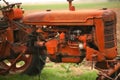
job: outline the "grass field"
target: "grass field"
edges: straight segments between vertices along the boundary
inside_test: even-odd
[[[73,75],[69,73],[64,73],[64,74],[58,70],[50,69],[48,70],[47,68],[46,70],[44,69],[40,77],[38,76],[33,76],[35,77],[31,76],[24,75],[20,75],[16,74],[18,75],[14,75],[10,76],[12,75],[6,76],[0,76],[0,80],[95,80],[96,78],[96,73],[94,72],[87,72],[79,76],[77,75]],[[54,71],[58,71],[59,72],[54,72]],[[61,74],[63,75],[60,75]]]
[[[40,77],[38,76],[34,76],[20,75],[19,74],[13,75],[4,76],[0,76],[0,80],[95,80],[97,76],[96,72],[97,73],[95,70],[91,70],[88,68],[84,69],[86,68],[83,68],[83,66],[76,66],[72,65],[69,69],[69,71],[68,71],[64,68],[62,67],[63,65],[67,67],[67,66],[71,64],[60,64],[58,65],[57,63],[57,65],[53,63],[47,63],[46,67],[44,68]]]
[[[120,2],[108,2],[106,3],[81,3],[73,4],[76,8],[77,9],[84,9],[97,8],[99,9],[104,8],[120,8]],[[47,4],[43,5],[41,4],[37,4],[35,5],[23,5],[23,8],[26,10],[43,10],[50,9],[54,10],[63,9],[68,9],[68,4]]]

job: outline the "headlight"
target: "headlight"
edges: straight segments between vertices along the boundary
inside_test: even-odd
[[[79,43],[79,47],[80,49],[84,49],[84,47],[83,43]]]

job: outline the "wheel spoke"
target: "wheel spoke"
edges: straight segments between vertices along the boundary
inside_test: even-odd
[[[10,73],[14,73],[22,71],[29,67],[29,66],[31,62],[32,56],[30,54],[26,54],[24,55],[17,60],[17,61],[13,66],[12,65],[15,59],[7,59],[0,63],[1,68],[6,69],[6,70],[10,67],[12,66],[11,71],[10,69]]]
[[[40,54],[36,53],[28,54],[26,53],[21,56],[16,58],[19,58],[17,61],[15,57],[15,59],[7,59],[1,62],[0,63],[0,69],[2,69],[6,71],[9,71],[10,74],[23,73],[30,75],[36,75],[40,73],[43,68],[45,64],[43,64],[43,61],[45,61],[46,57],[45,59],[46,55],[41,55],[41,56],[43,60],[42,62],[41,58],[39,58]],[[33,72],[35,73],[32,73]]]

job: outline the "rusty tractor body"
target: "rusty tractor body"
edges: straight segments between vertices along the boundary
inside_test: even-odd
[[[25,73],[29,75],[35,75],[41,72],[42,68],[44,67],[45,63],[46,56],[48,56],[51,61],[59,63],[61,62],[70,63],[81,63],[85,57],[87,62],[88,61],[94,62],[95,66],[94,67],[100,71],[98,78],[95,80],[119,80],[120,78],[120,62],[117,51],[117,47],[116,26],[116,13],[111,10],[104,8],[105,9],[95,10],[75,10],[75,8],[72,4],[72,0],[68,0],[69,4],[69,10],[59,11],[54,11],[50,10],[34,13],[24,16],[23,17],[23,12],[20,6],[20,3],[10,4],[3,0],[7,5],[6,7],[1,8],[4,17],[1,19],[0,26],[0,74],[15,73]],[[22,65],[18,66],[20,63],[24,63]]]

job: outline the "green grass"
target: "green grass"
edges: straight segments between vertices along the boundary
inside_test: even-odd
[[[69,74],[65,74],[61,73],[63,75],[57,74],[60,72],[55,72],[53,73],[54,70],[50,70],[46,71],[43,71],[43,72],[40,77],[40,80],[95,80],[96,79],[96,75],[95,72],[89,72],[85,73],[80,76],[72,76],[72,75],[68,73]],[[34,76],[36,77],[24,75],[15,75],[9,76],[11,75],[7,76],[0,76],[0,80],[39,80],[39,76]]]
[[[71,73],[73,72],[66,73],[65,71],[61,71],[58,69],[47,69],[45,68],[42,72],[41,77],[40,75],[40,80],[95,80],[97,75],[96,76],[96,72],[94,71],[88,72],[84,72],[84,73],[80,75],[75,75]],[[2,76],[0,76],[0,80],[39,80],[39,76],[30,76],[32,77],[25,75],[20,75],[16,74],[16,75]]]
[[[83,9],[87,8],[85,9],[94,8],[120,8],[120,2],[107,2],[105,3],[82,3],[84,4],[81,3],[73,4],[76,8],[77,9]],[[64,9],[68,9],[68,3],[64,4],[46,4],[42,5],[44,4],[30,5],[23,5],[23,8],[26,10],[44,10],[48,9],[57,10]]]
[[[77,75],[73,74],[72,70],[71,72],[67,72],[56,69],[46,69],[42,72],[41,79],[42,80],[95,80],[97,75],[96,76],[96,72],[94,71],[88,72],[90,71],[86,72],[82,72],[84,73],[80,75]]]
[[[69,64],[63,64],[59,65],[59,66],[53,63],[48,63],[44,69],[43,70],[40,77],[38,76],[32,76],[22,75],[16,74],[14,75],[0,76],[0,80],[95,80],[97,76],[96,72],[97,73],[95,70],[90,70],[84,69],[79,66],[75,66],[71,64],[71,67],[81,68],[80,69],[76,69],[80,71],[76,71],[78,72],[76,74],[75,70],[70,69],[70,71],[68,72],[65,71],[67,70],[62,67],[64,65],[64,66],[68,66]]]

